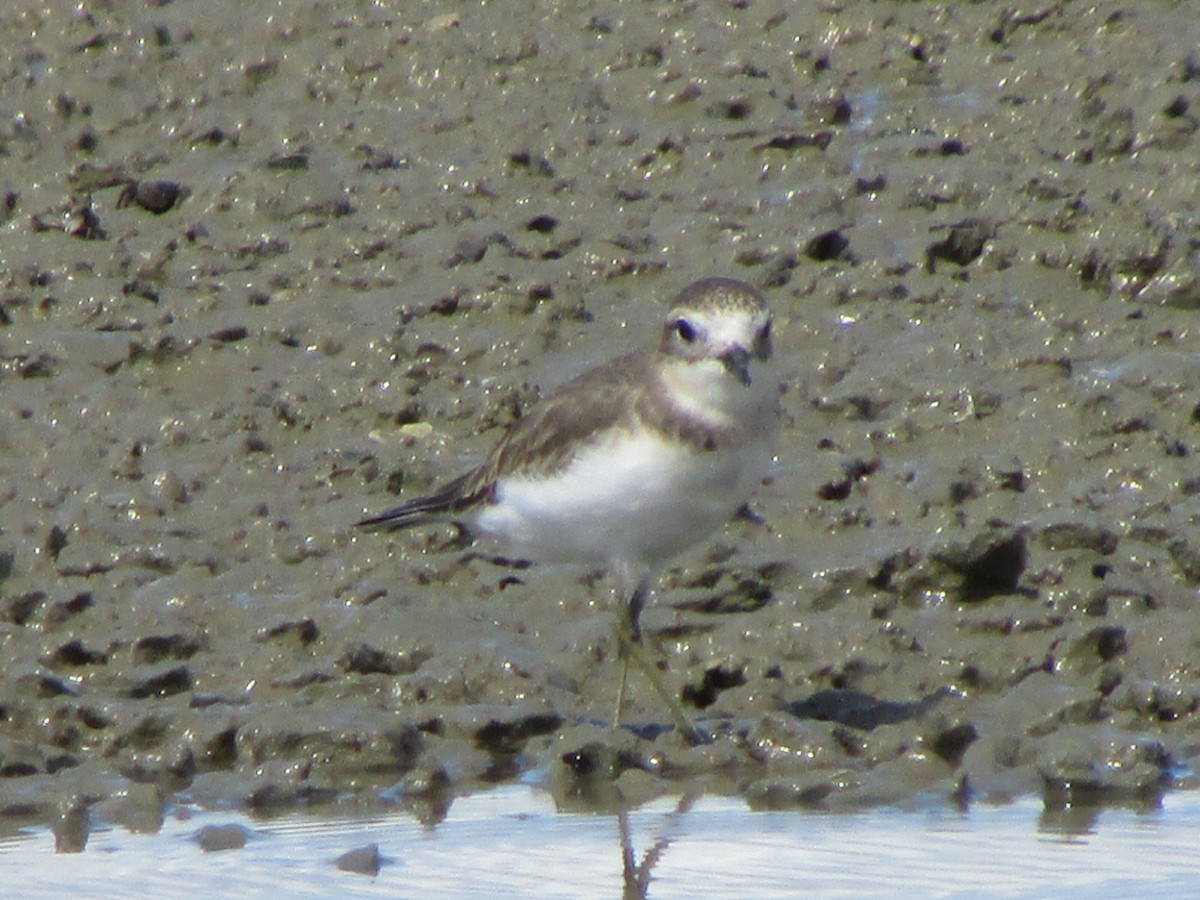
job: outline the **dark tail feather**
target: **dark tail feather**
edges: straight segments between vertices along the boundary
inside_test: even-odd
[[[415,498],[379,514],[356,522],[355,526],[373,530],[393,530],[445,519],[447,515],[471,505],[474,498],[464,496],[462,492],[472,473],[468,473],[448,483],[432,494]]]

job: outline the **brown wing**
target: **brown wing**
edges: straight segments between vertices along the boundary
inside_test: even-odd
[[[571,453],[603,431],[635,416],[635,407],[631,400],[630,386],[645,378],[647,362],[642,354],[631,354],[599,368],[586,372],[550,394],[509,427],[483,464],[447,483],[429,495],[414,498],[392,509],[358,522],[359,526],[371,528],[401,528],[447,518],[487,501],[500,478],[511,474],[550,475],[565,465]]]
[[[623,422],[631,422],[636,413],[631,387],[644,380],[647,362],[643,354],[633,354],[617,359],[605,366],[590,370],[553,392],[513,424],[493,449],[486,462],[470,475],[468,491],[480,494],[504,476],[513,474],[549,475],[560,469],[579,446],[585,445],[599,433]]]

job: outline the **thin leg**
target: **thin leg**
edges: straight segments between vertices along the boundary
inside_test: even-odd
[[[629,644],[626,637],[622,631],[622,626],[618,622],[618,652],[620,664],[620,673],[618,689],[616,697],[616,704],[613,717],[613,728],[617,729],[621,725],[624,700],[627,686],[629,662]]]
[[[629,639],[634,643],[640,644],[641,640],[640,621],[640,616],[646,604],[650,590],[650,576],[644,576],[640,581],[630,596],[625,608],[627,617]]]
[[[630,660],[638,667],[669,710],[677,729],[685,741],[693,745],[705,742],[704,738],[694,727],[675,698],[667,688],[654,664],[647,658],[642,642],[639,618],[649,595],[650,577],[643,577],[618,615],[617,635],[621,670],[613,727],[620,727]]]
[[[630,655],[633,644],[639,644],[641,639],[639,618],[649,591],[649,576],[644,576],[633,591],[628,600],[618,612],[617,629],[620,676],[613,721],[613,728],[620,727],[627,684]]]

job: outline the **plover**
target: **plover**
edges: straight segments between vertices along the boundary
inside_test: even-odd
[[[634,659],[669,705],[679,727],[694,735],[684,716],[641,653],[640,617],[658,572],[671,559],[717,530],[742,508],[771,465],[778,422],[779,387],[767,365],[772,353],[770,313],[760,292],[735,279],[712,277],[691,283],[675,296],[655,344],[590,370],[552,392],[515,422],[480,465],[432,492],[356,523],[367,528],[402,528],[434,521],[453,521],[468,532],[495,538],[508,554],[543,562],[564,562],[605,569],[614,576],[624,608],[617,624],[623,665],[614,725],[619,721],[629,659]]]

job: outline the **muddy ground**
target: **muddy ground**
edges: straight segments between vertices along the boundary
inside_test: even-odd
[[[966,803],[1040,791],[1051,815],[1115,803],[1153,806],[1164,789],[1191,786],[1200,743],[1200,467],[1200,23],[1186,3],[592,2],[516,17],[504,4],[135,2],[7,4],[0,14],[0,193],[0,816],[9,825],[54,819],[68,848],[98,819],[152,831],[173,799],[270,810],[301,803],[404,804],[435,821],[458,792],[521,776],[546,780],[566,804],[618,805],[695,787],[741,793],[756,805],[843,808],[930,796]],[[593,573],[507,564],[486,547],[457,547],[451,528],[363,535],[352,522],[471,466],[539,391],[648,338],[673,291],[704,274],[732,275],[762,287],[774,309],[787,394],[778,472],[753,503],[763,522],[741,520],[666,575],[644,621],[663,674],[713,741],[685,747],[647,683],[632,678],[627,730],[610,731],[617,670],[610,584]]]

